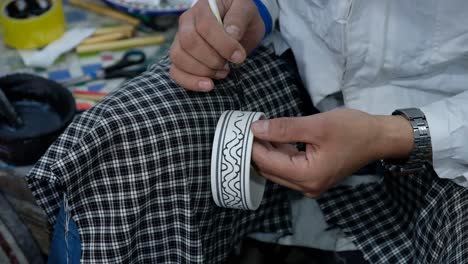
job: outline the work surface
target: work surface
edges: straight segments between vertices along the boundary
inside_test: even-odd
[[[61,81],[80,76],[93,73],[102,68],[113,64],[120,59],[127,50],[121,50],[109,52],[104,52],[81,55],[71,52],[61,56],[51,67],[45,69],[26,67],[24,64],[18,51],[5,46],[1,34],[0,35],[0,71],[0,76],[11,73],[23,72],[36,74],[57,81]],[[68,29],[80,27],[89,27],[98,28],[116,26],[122,24],[111,18],[97,15],[75,7],[69,6],[65,0],[64,11]],[[140,50],[144,51],[148,58],[147,63],[148,65],[157,61],[161,56],[165,54],[175,33],[176,28],[174,27],[165,32],[158,32],[166,37],[168,41],[164,44],[160,46],[153,46],[138,48]],[[92,82],[75,87],[76,89],[97,92],[111,92],[122,84],[125,79],[114,79],[112,80],[101,80]]]

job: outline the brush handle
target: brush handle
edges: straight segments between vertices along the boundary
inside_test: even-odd
[[[130,35],[128,36],[132,36],[135,30],[135,27],[131,25],[121,25],[123,26],[106,27],[98,29],[94,32],[93,37],[97,36],[110,34],[113,33],[124,33]]]
[[[2,90],[0,88],[0,115],[1,115],[6,119],[9,124],[15,127],[19,127],[23,125],[23,121],[22,120],[17,114],[14,108]]]
[[[126,49],[145,46],[152,45],[159,45],[165,42],[166,38],[162,35],[152,35],[154,36],[139,37],[130,39],[120,40],[110,42],[100,43],[85,45],[81,45],[76,48],[77,53],[81,54],[85,53],[89,53],[105,51],[111,50],[122,49]]]
[[[223,23],[220,14],[218,6],[216,0],[208,0],[209,6],[212,12],[215,16],[218,22],[222,25],[223,25]]]
[[[103,5],[91,3],[91,2],[80,0],[69,0],[69,3],[74,6],[78,7],[91,11],[100,15],[107,16],[113,18],[117,20],[122,21],[131,25],[136,26],[140,25],[140,20],[119,11],[117,11]]]
[[[114,41],[130,37],[131,36],[125,33],[117,32],[116,33],[112,33],[104,35],[100,35],[88,38],[81,42],[80,45],[87,45],[99,43]]]

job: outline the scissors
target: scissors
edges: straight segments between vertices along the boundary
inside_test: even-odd
[[[90,82],[96,80],[108,79],[121,78],[132,78],[142,73],[146,70],[146,56],[144,52],[139,50],[130,50],[132,51],[127,51],[119,61],[113,65],[110,66],[91,74],[69,79],[62,81],[58,82],[67,87],[71,87],[80,84]]]

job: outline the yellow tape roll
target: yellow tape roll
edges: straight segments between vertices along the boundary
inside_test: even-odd
[[[62,3],[61,0],[51,0],[52,7],[45,13],[37,17],[22,19],[20,19],[9,17],[6,9],[7,5],[15,0],[7,0],[1,5],[0,22],[3,32],[3,36],[5,43],[9,46],[20,49],[29,49],[42,47],[52,42],[62,36],[65,31],[65,21]]]

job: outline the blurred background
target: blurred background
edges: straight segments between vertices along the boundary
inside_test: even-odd
[[[37,207],[24,179],[31,167],[69,123],[78,115],[100,101],[127,80],[136,76],[165,55],[176,32],[178,16],[191,6],[191,0],[6,0],[0,0],[0,223],[0,263],[43,263],[47,260],[50,238],[50,228],[41,209]]]

